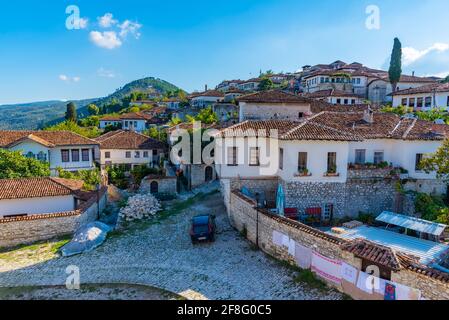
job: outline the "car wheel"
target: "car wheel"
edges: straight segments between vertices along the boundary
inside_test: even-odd
[[[210,237],[210,242],[215,242],[215,236],[213,233]]]
[[[196,239],[192,237],[191,240],[192,244],[196,244],[198,242],[195,240]]]

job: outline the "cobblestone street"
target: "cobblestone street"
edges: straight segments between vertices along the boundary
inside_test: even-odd
[[[342,295],[332,290],[326,291],[310,288],[305,284],[298,284],[293,281],[294,272],[284,267],[260,251],[256,251],[241,235],[230,226],[220,194],[218,193],[197,202],[177,215],[171,216],[159,223],[149,224],[142,227],[113,236],[106,241],[104,245],[92,252],[82,255],[69,258],[58,258],[32,263],[28,255],[26,264],[19,259],[0,260],[0,286],[60,285],[65,283],[67,275],[65,271],[67,266],[74,265],[80,268],[81,283],[117,283],[146,284],[176,293],[192,292],[209,299],[342,299]],[[215,214],[217,218],[218,231],[216,243],[192,246],[188,232],[191,217],[202,213]]]

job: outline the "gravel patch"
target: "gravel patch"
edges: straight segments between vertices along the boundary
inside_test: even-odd
[[[260,251],[253,250],[251,245],[230,226],[220,194],[216,193],[196,203],[179,214],[171,216],[157,223],[149,224],[134,230],[125,230],[124,234],[113,236],[94,252],[68,258],[56,258],[29,266],[29,260],[21,267],[19,262],[9,263],[0,259],[0,286],[64,285],[67,277],[66,268],[71,265],[78,266],[82,283],[134,283],[150,285],[175,293],[196,292],[201,296],[210,299],[226,299],[249,300],[257,299],[280,300],[327,300],[341,299],[342,295],[334,290],[324,290],[312,289],[305,284],[298,284],[293,281],[295,273],[291,270],[284,267]],[[190,219],[196,214],[216,214],[218,231],[215,243],[192,245],[189,236]]]

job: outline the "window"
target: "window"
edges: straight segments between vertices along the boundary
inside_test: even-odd
[[[283,170],[284,154],[284,150],[285,149],[281,148],[279,150],[279,169],[282,170]]]
[[[337,153],[335,152],[330,152],[328,153],[327,166],[327,172],[330,173],[337,173]]]
[[[425,107],[427,108],[431,108],[432,104],[432,97],[426,97],[425,100]]]
[[[249,165],[252,166],[259,166],[260,164],[260,153],[259,148],[255,147],[251,147],[253,148],[250,148],[250,158]]]
[[[424,99],[425,98],[419,97],[421,98],[417,98],[417,108],[421,108],[423,107]]]
[[[131,152],[130,151],[126,151],[125,157],[127,158],[131,158]]]
[[[410,98],[409,101],[409,107],[410,107],[414,108],[415,106],[415,98]]]
[[[324,206],[324,210],[323,215],[322,217],[324,221],[331,221],[333,218],[334,209],[334,205],[332,204],[327,204]]]
[[[149,152],[148,151],[144,151],[143,153],[143,157],[146,158],[150,157],[149,156]]]
[[[45,152],[41,151],[37,154],[37,160],[41,161],[42,162],[46,162],[47,160],[47,154]]]
[[[105,157],[106,159],[110,159],[111,155],[111,153],[109,152],[105,152]]]
[[[357,84],[361,84],[361,79],[359,78],[357,78],[356,82]]]
[[[421,171],[420,165],[422,160],[423,160],[423,154],[416,154],[415,169],[415,171]]]
[[[406,98],[402,98],[401,103],[402,106],[407,106],[408,104],[408,99]]]
[[[358,164],[365,164],[365,158],[366,160],[365,154],[366,156],[366,150],[362,149],[357,149],[359,150],[355,150],[355,163]]]
[[[348,99],[344,99],[344,104],[347,105],[348,103]]]
[[[62,162],[66,162],[64,163],[70,162],[69,154],[69,150],[61,150],[61,154]]]
[[[140,158],[140,151],[135,151],[135,156],[133,157],[137,158]]]
[[[304,117],[304,113],[303,112],[299,112],[298,114],[298,118],[300,119]]]
[[[238,148],[236,147],[229,147],[228,150],[228,158],[227,160],[228,166],[237,166],[238,162],[237,160],[238,160],[237,156]]]
[[[79,150],[75,149],[72,149],[71,152],[72,158],[72,162],[79,162],[80,160],[80,155]]]
[[[154,155],[152,156],[157,156],[158,154],[158,150],[157,149],[153,149],[152,154]]]
[[[382,151],[375,151],[374,154],[374,164],[379,164],[383,162],[384,162],[384,152]]]
[[[320,83],[324,83],[324,77],[321,77],[320,79]]]
[[[82,161],[85,162],[89,161],[90,160],[89,157],[89,149],[82,149]]]
[[[299,152],[298,155],[298,171],[299,173],[303,173],[303,172],[307,171],[307,153],[305,152]]]
[[[25,156],[28,158],[35,158],[35,156],[33,152],[28,152]]]
[[[357,100],[353,99],[351,100],[351,104],[355,105],[354,104],[357,102],[355,101]]]
[[[341,99],[337,99],[336,102],[337,104],[341,104]]]

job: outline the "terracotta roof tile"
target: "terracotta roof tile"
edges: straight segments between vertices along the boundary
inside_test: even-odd
[[[400,264],[395,254],[391,248],[385,247],[363,239],[355,239],[355,240],[342,244],[341,247],[342,250],[347,251],[353,254],[358,257],[368,260],[372,262],[386,267],[396,271],[400,270]]]
[[[270,90],[268,91],[263,91],[238,97],[237,99],[239,102],[258,103],[276,103],[283,104],[304,103],[310,103],[311,101],[310,99],[290,93],[288,93],[278,90]]]
[[[423,86],[415,88],[408,89],[397,91],[389,95],[394,95],[392,96],[399,95],[420,94],[432,94],[435,89],[435,92],[449,92],[449,83],[443,83],[445,84],[439,83],[434,83],[432,84]]]
[[[15,199],[32,198],[41,197],[64,196],[73,194],[73,190],[67,186],[52,178],[45,177],[43,178],[34,178],[12,179],[0,179],[0,200],[11,199]]]
[[[16,144],[20,140],[24,140],[29,139],[45,145],[45,144],[50,147],[57,146],[80,145],[97,145],[98,143],[93,140],[84,137],[75,133],[68,131],[0,131],[0,147],[8,147]]]
[[[139,149],[143,150],[160,149],[164,149],[166,148],[165,144],[159,141],[138,133],[130,131],[119,130],[110,132],[95,139],[99,143],[101,149],[126,149],[135,150]]]

